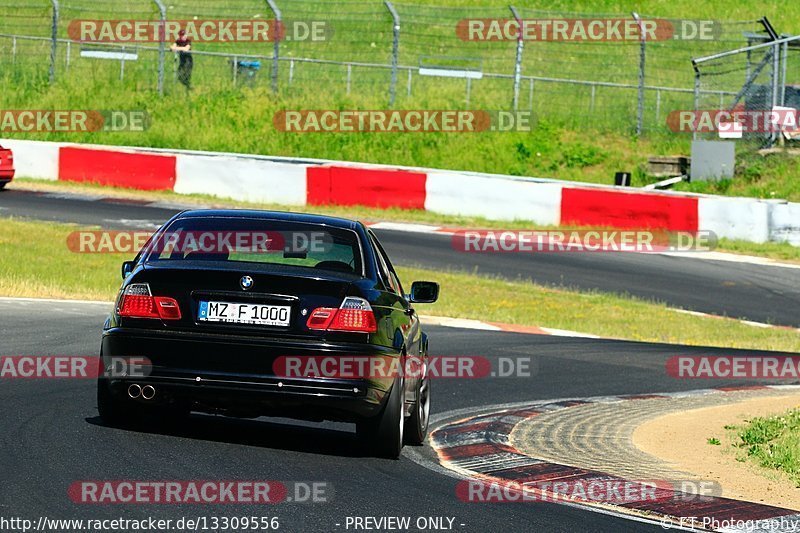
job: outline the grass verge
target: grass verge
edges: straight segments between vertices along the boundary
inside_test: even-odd
[[[735,446],[740,449],[743,453],[738,460],[752,462],[769,471],[777,471],[787,475],[796,486],[800,488],[800,409],[794,409],[785,413],[751,419],[745,426],[736,426],[729,428],[736,431],[736,439]]]
[[[421,210],[410,210],[394,208],[381,209],[358,206],[290,206],[275,204],[252,203],[198,194],[187,195],[179,194],[169,191],[158,192],[110,187],[86,183],[53,182],[34,179],[20,178],[8,185],[9,189],[85,194],[168,202],[190,206],[207,207],[221,207],[270,209],[317,213],[369,221],[387,221],[426,224],[454,228],[507,229],[571,229],[565,226],[559,228],[534,224],[528,221],[504,221],[490,220],[480,217],[443,215]],[[725,239],[721,239],[716,250],[724,252],[757,256],[780,261],[800,263],[800,248],[786,243],[755,243]]]
[[[665,305],[614,295],[547,288],[529,283],[494,279],[461,272],[444,272],[415,268],[399,268],[399,274],[407,286],[412,280],[431,279],[442,284],[442,299],[437,304],[420,306],[421,314],[469,318],[495,322],[573,330],[597,335],[643,341],[800,352],[800,332],[790,330],[757,328],[734,321],[690,316],[674,312]],[[120,283],[119,264],[130,256],[121,254],[80,254],[71,252],[66,245],[68,234],[78,228],[72,225],[4,219],[0,242],[0,273],[0,296],[112,300]]]

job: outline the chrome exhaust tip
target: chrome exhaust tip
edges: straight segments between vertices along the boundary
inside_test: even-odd
[[[142,393],[142,388],[137,384],[133,384],[128,387],[128,396],[133,399],[139,398]]]
[[[141,390],[141,397],[146,400],[150,400],[154,398],[156,391],[154,387],[150,385],[145,385]]]

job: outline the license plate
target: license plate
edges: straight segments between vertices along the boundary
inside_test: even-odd
[[[274,326],[289,326],[291,306],[284,306],[207,301],[201,301],[198,314],[198,321]]]

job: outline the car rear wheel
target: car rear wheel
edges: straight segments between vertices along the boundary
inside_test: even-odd
[[[0,190],[4,189],[8,182],[0,182]]]
[[[428,430],[431,398],[430,397],[430,377],[426,377],[421,380],[416,393],[416,400],[411,415],[407,420],[405,424],[405,438],[407,444],[417,446],[422,445],[427,436]]]
[[[357,423],[357,433],[359,438],[369,451],[376,456],[394,459],[398,459],[402,450],[403,444],[405,420],[403,405],[403,392],[404,384],[402,378],[397,378],[393,383],[388,399],[380,415],[372,419]]]

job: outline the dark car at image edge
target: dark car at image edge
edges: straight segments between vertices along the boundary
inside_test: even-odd
[[[104,327],[101,350],[104,372],[98,380],[97,399],[101,420],[110,425],[123,425],[132,421],[177,420],[195,411],[247,418],[271,416],[317,421],[329,420],[355,423],[358,436],[370,454],[397,459],[404,444],[421,445],[427,434],[430,406],[430,377],[427,371],[428,341],[412,304],[435,302],[440,288],[435,282],[414,282],[406,295],[390,260],[372,231],[360,222],[326,216],[251,210],[192,210],[176,215],[157,231],[133,261],[122,263],[123,281],[115,307]],[[421,372],[354,376],[288,376],[276,372],[276,364],[286,356],[298,360],[319,356],[377,358],[404,366],[409,358],[421,362]],[[248,254],[225,248],[206,253],[162,246],[173,235],[239,235],[259,231],[283,240],[279,248],[264,254]],[[149,371],[140,375],[109,373],[118,358],[147,358]],[[319,250],[309,246],[309,241],[321,235]]]

